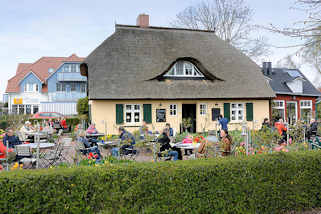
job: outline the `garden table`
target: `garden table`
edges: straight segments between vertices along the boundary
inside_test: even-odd
[[[46,149],[54,147],[56,145],[53,143],[39,143],[39,149]],[[30,147],[32,149],[37,149],[38,143],[31,143],[29,144],[24,144],[18,145],[16,146],[22,147],[22,146],[26,147]]]
[[[86,136],[87,137],[95,137],[96,138],[104,136],[106,134],[101,133],[91,134],[87,133]]]

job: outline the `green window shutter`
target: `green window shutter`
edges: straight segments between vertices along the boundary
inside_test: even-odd
[[[143,104],[143,112],[144,116],[143,117],[145,122],[148,124],[152,123],[152,105],[150,104]]]
[[[229,120],[227,121],[230,121],[230,103],[224,103],[224,117]]]
[[[116,104],[116,124],[123,124],[124,120],[123,109],[123,104]]]
[[[253,121],[253,103],[246,103],[246,117],[247,121]]]

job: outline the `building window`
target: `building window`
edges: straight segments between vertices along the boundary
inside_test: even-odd
[[[64,72],[70,72],[70,65],[66,64],[68,65],[64,65]]]
[[[300,103],[300,112],[301,120],[303,120],[305,122],[309,123],[312,118],[312,100],[301,100]]]
[[[86,83],[84,83],[80,85],[80,90],[82,93],[86,93]]]
[[[18,114],[18,105],[12,105],[12,113],[14,114]]]
[[[200,72],[196,66],[191,63],[187,61],[184,61],[180,60],[182,61],[177,61],[172,67],[164,76],[171,77],[204,77],[204,75]]]
[[[31,114],[31,105],[26,105],[26,114]]]
[[[207,105],[205,104],[200,104],[200,115],[206,115],[207,113]]]
[[[140,121],[140,105],[136,104],[127,104],[125,108],[126,122],[127,123],[139,123]]]
[[[244,119],[244,104],[240,103],[232,103],[231,106],[231,121],[243,121]]]
[[[170,107],[170,115],[172,116],[176,116],[177,114],[177,105],[175,104],[171,104]]]
[[[19,105],[19,114],[21,115],[25,113],[25,106],[23,105]]]
[[[38,92],[39,90],[39,86],[38,84],[26,83],[24,86],[24,92]]]
[[[72,92],[76,91],[76,83],[71,83],[70,88],[71,86],[71,90]]]
[[[33,114],[35,114],[39,112],[39,106],[37,105],[33,105]]]
[[[70,65],[71,69],[71,72],[77,72],[77,65],[76,64],[72,64]]]
[[[56,83],[56,91],[61,92],[65,92],[66,90],[66,84],[64,83]]]
[[[275,100],[274,102],[273,100],[272,111],[272,115],[273,119],[277,119],[281,118],[284,119],[285,117],[285,105],[283,100]]]

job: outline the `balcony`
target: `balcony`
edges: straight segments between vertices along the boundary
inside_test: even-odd
[[[55,92],[51,93],[48,93],[49,98],[49,102],[69,102],[73,101],[73,102],[78,100],[78,99],[86,97],[86,93],[76,92]]]
[[[87,77],[83,76],[78,72],[60,72],[59,74],[58,72],[57,80],[61,82],[67,81],[71,82],[74,81],[81,82],[85,82],[87,81]]]

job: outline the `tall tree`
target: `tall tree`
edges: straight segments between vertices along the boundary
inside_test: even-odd
[[[260,37],[252,38],[249,33],[258,30],[251,23],[253,11],[250,7],[245,4],[244,0],[204,0],[197,4],[189,7],[188,7],[176,15],[176,19],[172,23],[173,26],[178,27],[183,27],[193,29],[198,29],[215,31],[216,35],[240,50],[247,55],[255,59],[268,53],[269,49],[265,38]]]
[[[293,54],[297,55],[301,55],[306,62],[313,65],[320,74],[321,72],[321,0],[295,0],[294,8],[301,11],[305,11],[307,13],[307,17],[303,20],[296,22],[290,27],[286,27],[282,28],[272,24],[263,28],[268,30],[272,32],[278,33],[289,37],[301,39],[302,42],[293,46],[301,48]]]

